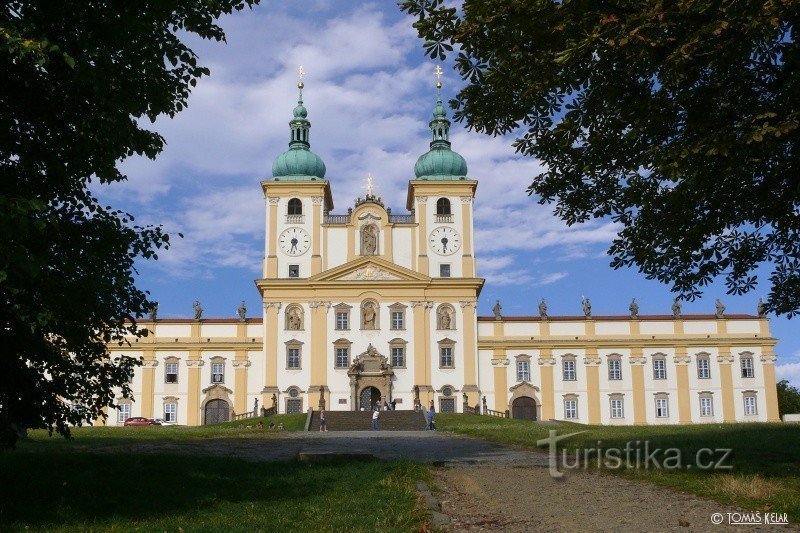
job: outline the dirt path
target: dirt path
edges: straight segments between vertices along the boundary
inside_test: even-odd
[[[568,473],[560,481],[550,477],[545,467],[526,467],[459,465],[437,469],[435,482],[443,513],[451,518],[450,531],[582,531],[753,531],[757,529],[712,524],[711,515],[735,510],[721,504],[641,482],[630,481],[610,475],[582,471]],[[763,527],[759,531],[771,530]]]

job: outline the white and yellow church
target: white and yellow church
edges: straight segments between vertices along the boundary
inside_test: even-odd
[[[213,423],[265,408],[282,413],[301,413],[309,409],[360,410],[391,404],[402,411],[434,405],[439,412],[478,412],[525,419],[564,420],[592,424],[678,424],[716,422],[778,421],[774,345],[767,319],[759,315],[727,315],[721,307],[712,315],[683,315],[677,303],[669,315],[639,315],[637,307],[621,316],[593,316],[587,300],[582,316],[549,316],[543,302],[535,316],[504,316],[498,304],[492,317],[476,317],[476,307],[484,282],[479,276],[473,234],[473,209],[478,181],[469,178],[465,159],[450,148],[448,119],[440,95],[430,120],[431,147],[415,164],[404,213],[394,212],[370,189],[349,208],[334,214],[333,190],[322,159],[310,150],[309,125],[300,82],[300,97],[290,122],[290,148],[274,160],[272,177],[261,182],[265,203],[265,250],[262,277],[254,281],[263,299],[263,316],[224,319],[204,318],[198,303],[193,318],[144,320],[149,335],[122,347],[110,347],[110,353],[143,359],[132,380],[133,399],[118,398],[118,408],[110,410],[107,424],[120,424],[129,416],[146,416],[186,425]]]

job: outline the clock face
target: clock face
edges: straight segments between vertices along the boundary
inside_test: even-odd
[[[306,231],[300,228],[289,228],[282,232],[279,238],[279,243],[282,251],[289,256],[299,256],[305,253],[310,248],[310,237]]]
[[[456,252],[460,247],[461,243],[459,234],[454,229],[447,227],[440,227],[433,230],[430,235],[429,240],[430,245],[433,251],[441,255],[450,255]]]

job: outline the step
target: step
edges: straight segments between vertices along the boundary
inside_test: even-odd
[[[328,431],[352,431],[371,430],[372,418],[372,412],[364,411],[326,411],[327,427]],[[390,431],[407,431],[424,430],[426,424],[423,412],[419,411],[380,411],[379,429]],[[319,431],[319,411],[313,411],[309,431]]]

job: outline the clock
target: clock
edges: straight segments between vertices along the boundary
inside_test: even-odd
[[[279,243],[282,251],[289,256],[299,256],[305,253],[310,248],[310,236],[306,231],[300,228],[292,227],[282,232],[279,238]]]
[[[459,234],[454,229],[447,227],[438,227],[431,232],[429,239],[430,245],[433,251],[441,255],[450,255],[456,252],[460,247],[461,242]]]

